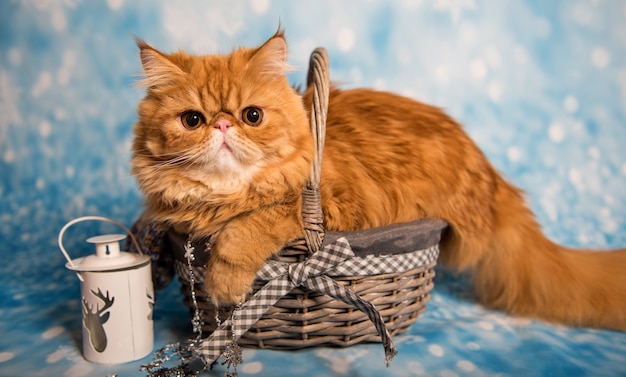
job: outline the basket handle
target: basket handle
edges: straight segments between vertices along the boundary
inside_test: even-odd
[[[303,193],[302,215],[303,217],[305,238],[309,254],[319,251],[324,238],[323,217],[321,202],[320,186],[321,165],[325,139],[329,92],[329,64],[327,52],[324,48],[317,48],[311,53],[307,82],[308,86],[313,86],[313,93],[310,117],[310,124],[315,148],[312,162],[310,175]]]

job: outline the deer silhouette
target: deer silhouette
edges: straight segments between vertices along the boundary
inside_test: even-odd
[[[104,329],[103,324],[107,322],[111,313],[106,311],[114,304],[114,297],[109,297],[109,291],[106,292],[106,297],[101,291],[99,287],[97,292],[90,290],[93,295],[103,301],[104,305],[101,309],[97,304],[96,307],[96,312],[93,311],[93,305],[89,305],[84,297],[82,301],[83,313],[83,326],[88,330],[90,342],[94,349],[98,352],[103,352],[107,346],[107,337]]]

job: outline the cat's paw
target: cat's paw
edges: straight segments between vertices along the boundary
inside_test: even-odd
[[[251,289],[254,279],[256,275],[255,271],[247,271],[238,266],[229,263],[218,258],[214,258],[208,263],[205,282],[207,289],[215,306],[228,305],[232,305],[244,302],[246,296]]]

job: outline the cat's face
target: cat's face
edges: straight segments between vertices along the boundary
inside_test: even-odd
[[[168,55],[161,53],[142,42],[138,42],[144,73],[141,85],[147,88],[147,94],[139,106],[139,120],[135,127],[133,173],[137,176],[140,188],[148,195],[160,195],[162,200],[173,202],[205,196],[230,194],[242,191],[255,184],[263,184],[263,177],[275,176],[278,170],[301,153],[310,149],[306,146],[310,141],[307,117],[300,97],[290,86],[285,76],[286,65],[286,44],[282,35],[278,34],[256,49],[239,49],[228,55],[194,56],[180,52]]]

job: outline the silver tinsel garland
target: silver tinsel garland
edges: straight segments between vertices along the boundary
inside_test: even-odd
[[[202,342],[202,323],[201,314],[196,301],[195,282],[192,263],[195,259],[193,246],[191,241],[193,237],[189,236],[185,245],[185,256],[189,270],[192,303],[194,308],[192,320],[192,329],[195,336],[184,342],[177,342],[169,343],[164,347],[155,351],[153,360],[141,366],[140,371],[146,371],[148,377],[196,377],[202,372],[212,368],[212,365],[207,365],[204,360],[200,351],[200,346]],[[225,377],[238,377],[237,365],[243,363],[242,352],[231,329],[233,339],[226,344],[222,365],[226,365]],[[240,303],[233,311],[231,315],[231,324],[241,306]],[[166,363],[178,358],[178,364],[172,367],[167,367]],[[217,310],[215,318],[218,328],[223,321],[219,318],[219,312]],[[207,243],[207,252],[211,249]]]

